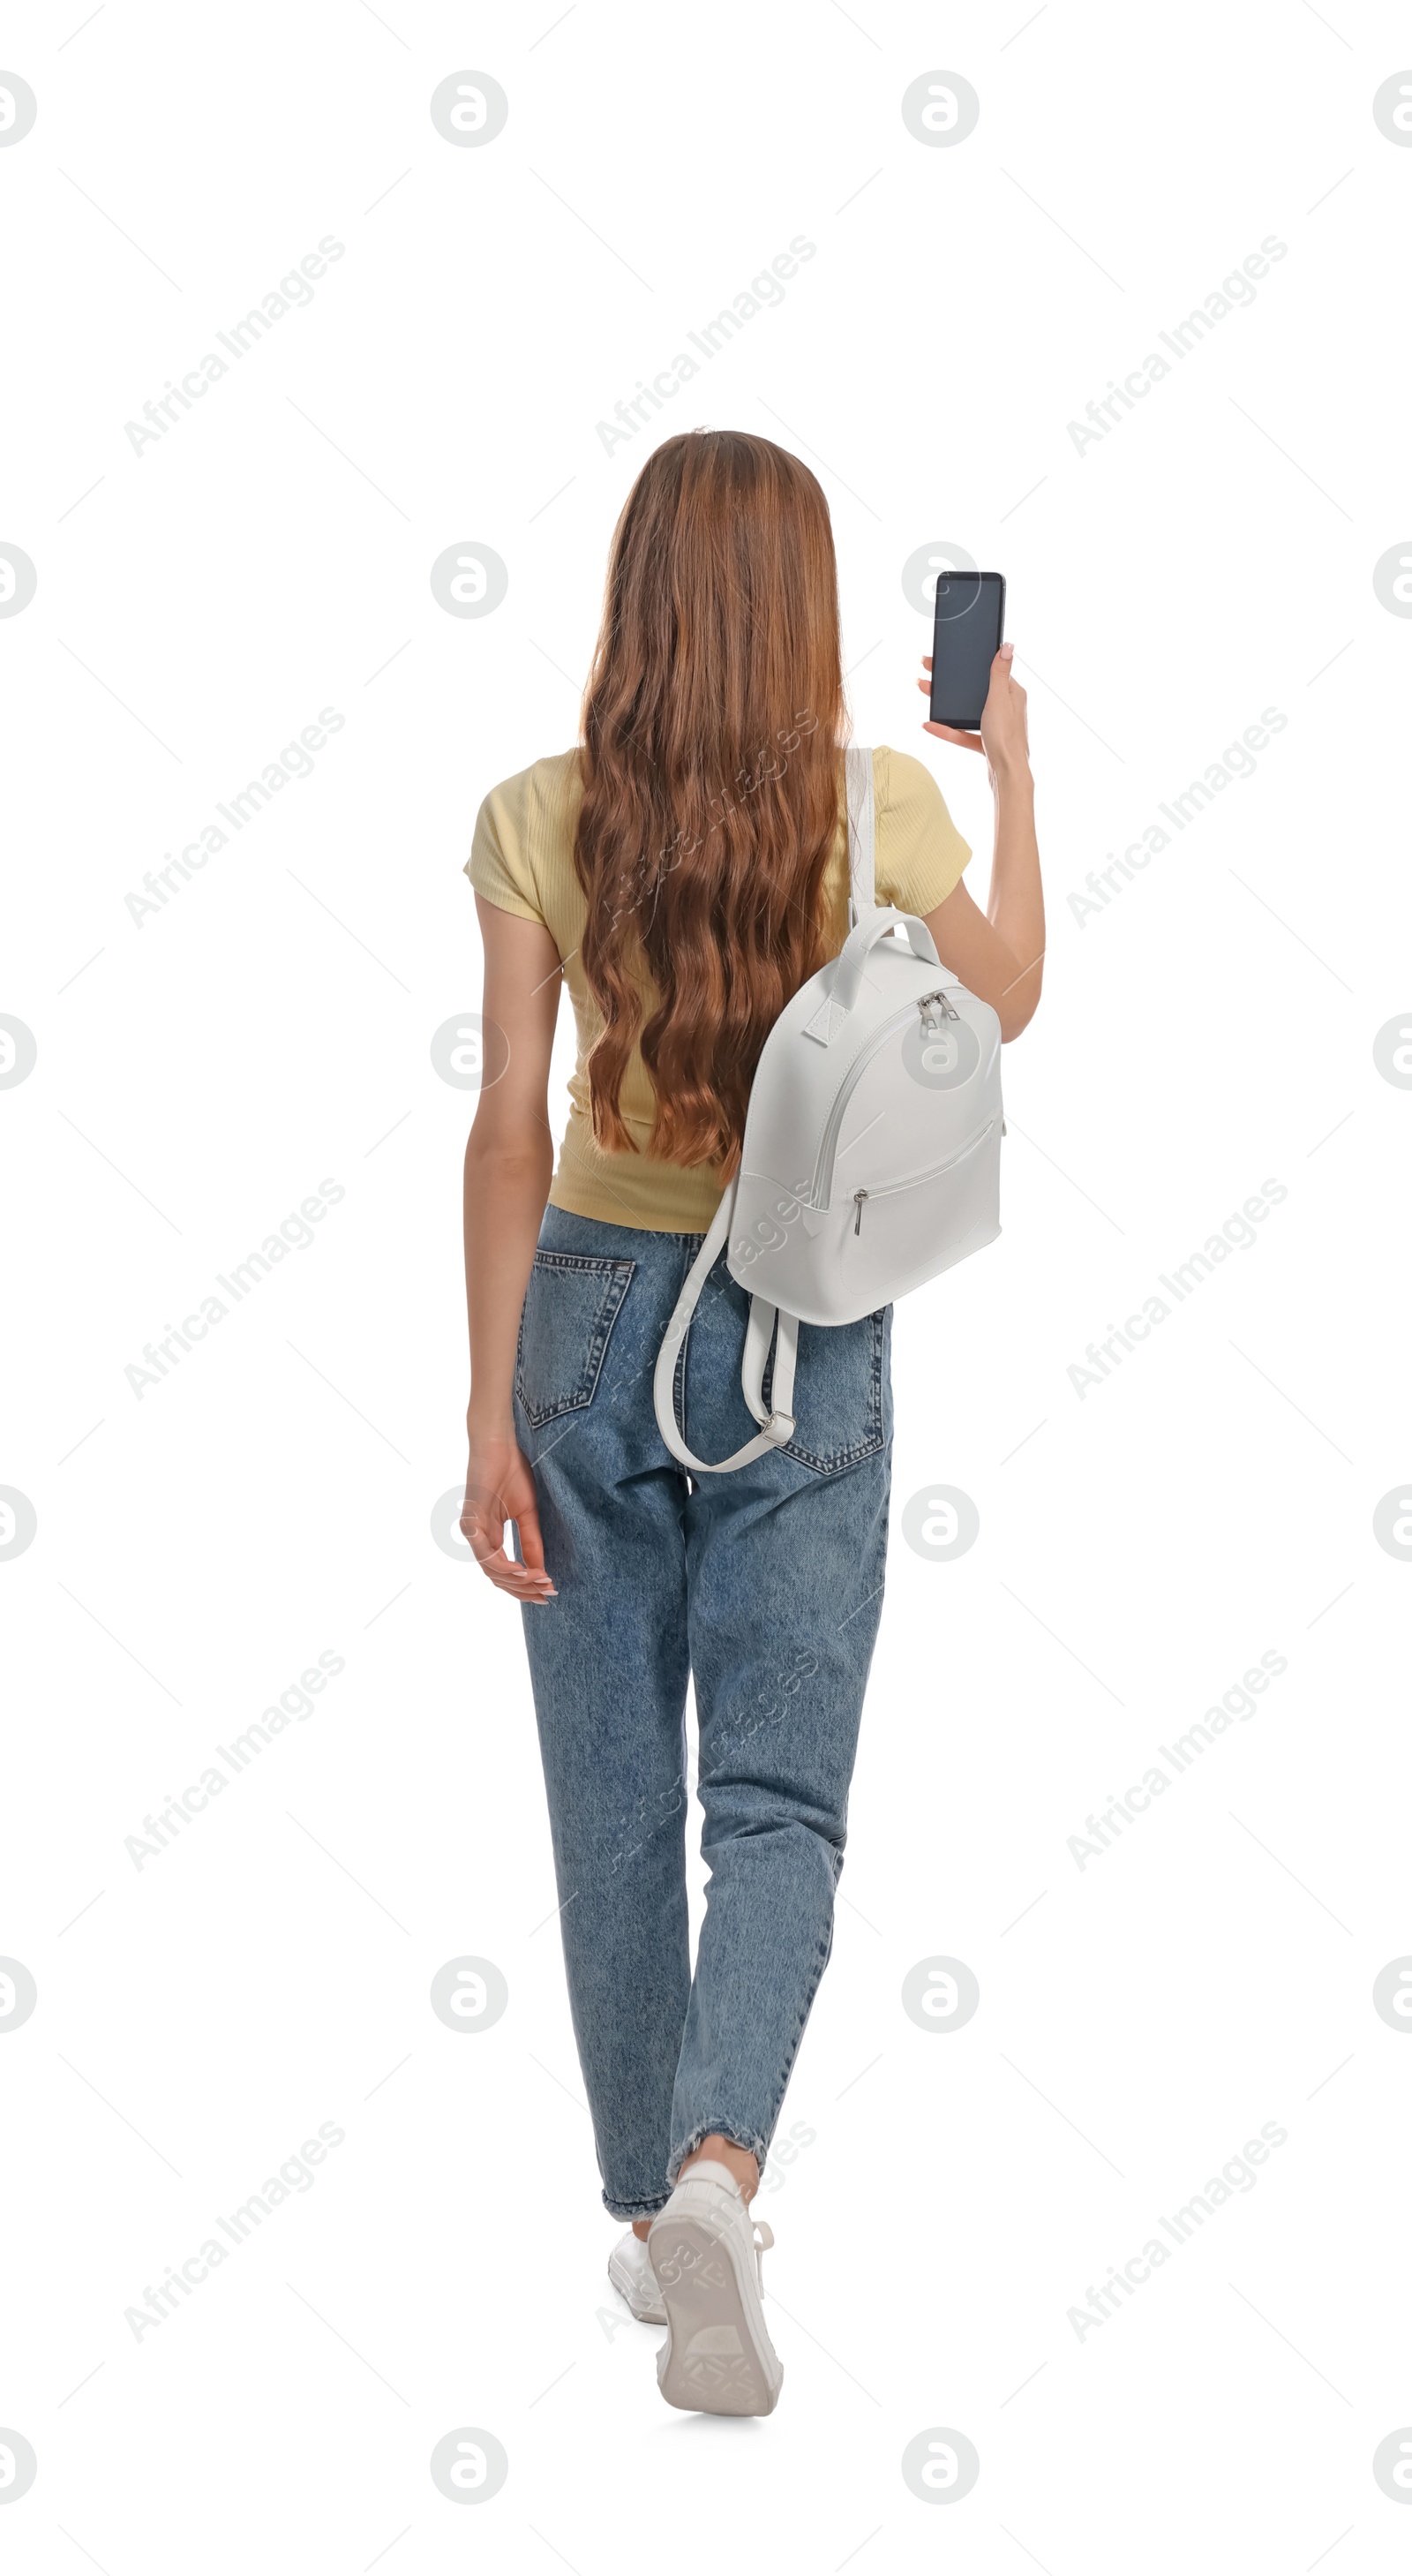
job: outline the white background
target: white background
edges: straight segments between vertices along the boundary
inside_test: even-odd
[[[1374,2446],[1412,2419],[1404,2243],[1411,2045],[1372,2008],[1375,1973],[1409,1950],[1404,1564],[1374,1539],[1373,1510],[1406,1473],[1407,1092],[1377,1072],[1373,1040],[1410,997],[1404,799],[1392,767],[1412,626],[1378,604],[1372,567],[1408,536],[1403,300],[1411,157],[1377,130],[1372,94],[1412,58],[1403,12],[1380,6],[767,7],[307,5],[11,8],[2,56],[39,99],[34,131],[1,155],[9,392],[3,538],[37,566],[34,600],[1,626],[10,856],[2,1008],[35,1032],[36,1069],[4,1094],[12,1387],[0,1474],[38,1513],[34,1543],[0,1565],[12,1640],[0,1946],[38,1981],[35,2013],[3,2036],[6,2320],[0,2414],[39,2462],[1,2527],[17,2570],[681,2568],[1044,2569],[1403,2567],[1412,2518],[1372,2477]],[[944,539],[1003,569],[1031,727],[1051,928],[1043,1010],[1008,1058],[1003,1239],[897,1313],[895,1510],[933,1479],[975,1499],[980,1539],[953,1563],[895,1547],[853,1801],[837,1941],[784,2114],[813,2135],[762,2198],[784,2398],[766,2424],[672,2416],[603,2269],[610,2245],[563,1991],[546,1820],[517,1614],[431,1536],[465,1462],[459,1163],[472,1100],[433,1071],[431,1034],[480,999],[468,839],[488,787],[573,738],[614,517],[654,438],[698,419],[775,436],[815,465],[835,513],[856,736],[921,754],[987,871],[989,804],[981,764],[922,735],[906,558]],[[652,426],[606,454],[596,427],[800,234],[817,254]],[[123,900],[328,706],[345,721],[300,779],[139,927]],[[136,1867],[125,1840],[326,1650],[346,1669],[170,1846]],[[1269,1651],[1289,1668],[1109,1849],[1080,1868],[1068,1841]],[[1287,256],[1135,410],[1080,453],[1067,429],[1272,234]],[[265,339],[139,454],[124,430],[327,235],[345,254]],[[1270,706],[1288,719],[1255,765],[1094,916],[1067,901]],[[139,1396],[124,1372],[326,1178],[346,1195],[255,1290]],[[344,2142],[160,2327],[124,2317],[325,2122]],[[1288,1195],[1139,1348],[1080,1393],[1067,1373],[1268,1179]],[[1269,2122],[1286,2141],[1153,2277],[1081,2338],[1068,2316]],[[428,2005],[434,1971],[468,1953],[501,1968],[510,2004],[494,2028],[451,2032]],[[431,123],[431,91],[458,69],[490,73],[510,100],[503,134],[457,149]],[[938,1954],[971,1966],[982,2002],[964,2030],[922,2029],[901,2008],[904,1974]],[[468,2425],[505,2445],[506,2485],[469,2509],[432,2484],[432,2444]],[[499,553],[509,594],[488,618],[444,614],[428,572],[458,542]],[[975,133],[931,149],[902,123],[903,90],[940,68],[977,90]],[[953,2505],[908,2490],[903,2445],[939,2425],[975,2443],[981,2476]]]

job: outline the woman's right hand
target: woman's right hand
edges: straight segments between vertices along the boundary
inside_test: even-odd
[[[500,1590],[523,1602],[541,1603],[558,1596],[545,1566],[533,1471],[512,1436],[471,1431],[465,1502],[459,1524],[483,1573]],[[505,1522],[517,1524],[523,1563],[516,1562],[504,1549]]]

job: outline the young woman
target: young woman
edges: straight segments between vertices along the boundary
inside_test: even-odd
[[[772,1022],[803,981],[841,947],[848,930],[843,688],[833,533],[820,484],[794,456],[753,435],[699,431],[664,442],[638,476],[617,527],[580,745],[503,782],[481,806],[469,866],[485,950],[484,1014],[502,1070],[482,1093],[465,1157],[465,1233],[472,1381],[464,1531],[486,1576],[522,1610],[548,1798],[570,2000],[608,2211],[631,2224],[608,2268],[636,2316],[668,2325],[658,2384],[671,2405],[730,2414],[771,2412],[783,2377],[761,2310],[760,2253],[773,2239],[748,2213],[829,1947],[859,1722],[882,1601],[891,1455],[890,1309],[839,1329],[799,1327],[793,1442],[726,1476],[691,1479],[665,1448],[654,1416],[653,1371],[662,1334],[738,1155],[753,1072]],[[995,660],[979,736],[926,726],[987,758],[997,817],[987,911],[961,885],[969,854],[927,769],[898,752],[874,752],[877,900],[926,917],[942,961],[1018,1035],[1039,1001],[1044,928],[1024,711],[1006,645]],[[755,1431],[739,1383],[748,1304],[721,1255],[678,1363],[677,1417],[702,1455],[724,1457]],[[685,1704],[694,1682],[708,1901],[692,1973],[685,1873]],[[546,1108],[551,1045],[563,982],[573,998],[579,1052],[557,1172]]]

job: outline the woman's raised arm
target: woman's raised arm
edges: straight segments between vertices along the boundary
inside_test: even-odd
[[[1040,998],[1045,937],[1043,898],[1034,816],[1034,788],[1028,756],[1025,690],[1012,678],[1012,646],[1006,644],[995,657],[978,735],[929,721],[923,728],[936,737],[985,754],[995,801],[995,833],[987,909],[983,914],[962,883],[926,918],[940,957],[971,991],[998,1011],[1003,1039],[1014,1038],[1028,1025]]]

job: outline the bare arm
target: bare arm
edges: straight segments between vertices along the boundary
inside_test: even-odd
[[[1034,786],[1028,758],[1025,692],[1011,675],[1012,646],[1004,645],[995,659],[979,735],[927,721],[924,729],[939,738],[985,754],[995,802],[995,827],[987,911],[981,911],[962,883],[927,918],[940,957],[974,993],[997,1009],[1003,1040],[1018,1036],[1032,1018],[1040,997],[1045,937],[1043,898],[1034,816]]]
[[[464,1230],[471,1383],[467,1420],[469,1451],[466,1501],[460,1525],[490,1581],[520,1600],[542,1601],[554,1591],[544,1566],[532,1471],[516,1443],[512,1410],[513,1374],[521,1310],[553,1171],[553,1144],[548,1118],[548,1075],[561,979],[558,949],[543,925],[500,909],[476,896],[484,951],[485,1080],[465,1154]],[[516,1521],[525,1564],[516,1564],[503,1547],[505,1521]]]

